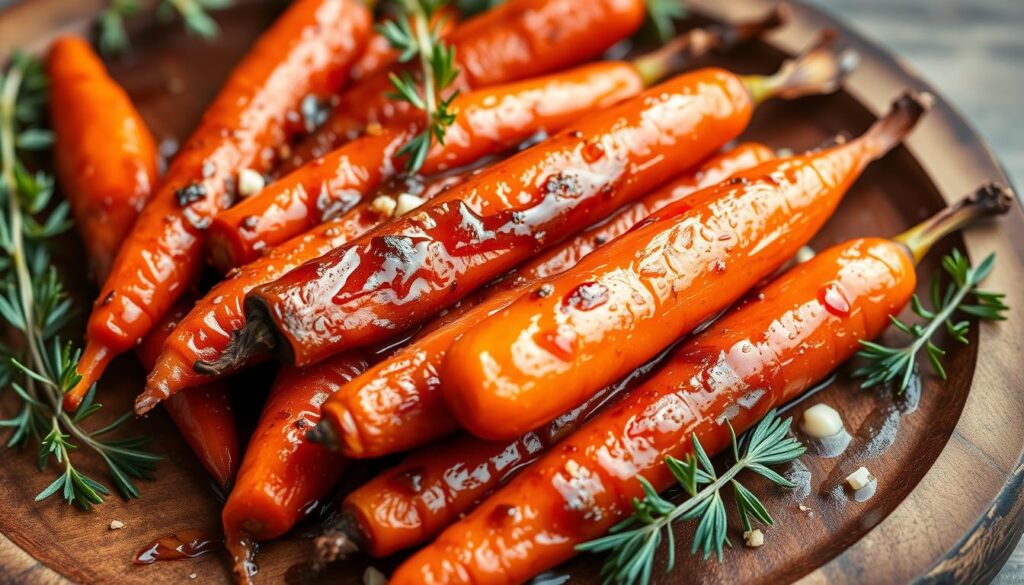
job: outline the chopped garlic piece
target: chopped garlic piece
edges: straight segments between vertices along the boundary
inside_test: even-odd
[[[870,473],[867,468],[862,466],[852,473],[845,479],[847,483],[854,491],[859,490],[872,482],[875,478]]]
[[[379,570],[372,566],[366,568],[363,577],[363,581],[364,585],[387,585],[387,577]]]
[[[407,193],[402,193],[397,198],[396,207],[394,213],[397,216],[403,215],[412,210],[422,205],[425,201],[425,200],[415,195]]]
[[[743,536],[746,546],[753,548],[761,547],[764,543],[764,535],[760,529],[755,529],[753,530],[744,532]]]
[[[125,527],[125,523],[119,520],[112,520],[109,526],[110,530],[117,530],[121,529]]]
[[[254,195],[260,191],[265,187],[265,181],[263,176],[258,172],[252,169],[245,168],[240,171],[238,175],[238,192],[241,197],[248,197]]]
[[[803,246],[796,252],[795,259],[798,264],[801,264],[810,260],[815,257],[816,253],[813,249],[807,246]]]
[[[808,435],[815,438],[821,438],[833,436],[837,434],[843,430],[843,422],[839,413],[827,404],[819,403],[807,409],[803,412],[802,430]]]
[[[383,195],[372,199],[371,206],[373,210],[383,216],[389,217],[393,215],[397,206],[395,199],[389,196]]]

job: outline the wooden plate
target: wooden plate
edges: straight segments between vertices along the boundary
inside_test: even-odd
[[[1019,398],[1024,379],[1017,361],[1024,342],[1024,215],[1017,208],[1006,218],[945,241],[920,268],[925,278],[936,268],[938,255],[957,245],[976,261],[995,250],[1000,256],[986,287],[1007,293],[1012,310],[1006,322],[972,327],[970,346],[951,346],[947,361],[950,378],[943,383],[928,373],[905,399],[859,390],[844,374],[812,398],[840,409],[853,435],[851,444],[837,457],[809,454],[786,472],[800,485],[795,491],[761,490],[778,524],[766,532],[767,544],[756,552],[739,547],[728,551],[725,563],[703,562],[681,552],[682,565],[658,582],[762,582],[857,583],[986,581],[996,573],[1021,533],[1023,504],[1017,497],[1024,468],[1024,405]],[[0,451],[0,582],[114,582],[228,582],[227,565],[219,555],[140,567],[131,564],[136,550],[164,533],[187,529],[218,533],[219,504],[203,473],[162,412],[135,423],[135,430],[156,436],[156,448],[165,456],[156,481],[142,483],[143,499],[126,502],[113,498],[88,515],[52,500],[34,504],[33,497],[53,478],[36,470],[30,453]],[[935,107],[904,146],[869,168],[813,245],[818,248],[858,236],[895,234],[987,180],[1008,181],[991,153],[966,122],[940,96]],[[812,147],[839,131],[858,133],[904,89],[930,90],[929,85],[885,52],[814,9],[797,4],[790,24],[762,44],[755,44],[713,61],[743,71],[770,71],[785,54],[800,50],[822,26],[839,27],[846,41],[859,50],[863,61],[842,92],[833,96],[769,104],[758,112],[746,137],[797,150]],[[110,64],[114,76],[126,86],[159,138],[184,138],[234,62],[280,7],[280,2],[251,0],[219,15],[224,35],[213,45],[182,35],[178,25],[135,24],[133,56]],[[39,51],[59,32],[85,30],[102,0],[32,0],[0,11],[0,59],[15,46]],[[124,411],[141,386],[143,373],[131,357],[116,361],[101,390],[110,417]],[[291,566],[309,554],[309,541],[296,535],[265,546],[260,555],[261,581],[282,582]],[[81,269],[80,245],[70,236],[60,251],[60,264],[84,304],[94,293]],[[545,576],[546,583],[597,583],[598,558],[581,556]],[[837,484],[861,464],[879,478],[877,493],[865,502],[851,501]],[[352,561],[330,575],[332,582],[360,583],[364,565]],[[768,6],[768,0],[729,3],[730,16],[754,15]],[[242,411],[258,409],[258,392],[238,387],[237,398]],[[692,527],[677,527],[682,552]],[[9,396],[0,405],[0,414],[11,414]],[[116,518],[127,526],[115,532],[107,527]],[[386,570],[394,561],[374,561]]]

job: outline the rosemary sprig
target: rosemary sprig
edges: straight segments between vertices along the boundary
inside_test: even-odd
[[[956,311],[985,320],[1005,320],[1004,314],[1009,308],[1002,302],[1006,295],[979,290],[978,286],[992,271],[996,255],[990,254],[978,267],[972,267],[964,255],[955,249],[943,258],[942,265],[950,280],[943,291],[941,274],[936,274],[930,284],[930,297],[933,309],[926,309],[917,295],[912,298],[912,311],[926,322],[909,325],[894,316],[890,318],[894,326],[912,338],[910,343],[901,347],[887,347],[874,342],[862,340],[863,349],[857,354],[869,363],[854,370],[854,377],[866,377],[862,387],[870,387],[899,378],[897,391],[901,393],[905,391],[915,370],[917,354],[923,349],[933,369],[943,381],[948,377],[940,359],[947,353],[935,344],[931,339],[942,326],[955,341],[966,344],[970,324],[967,319],[955,320]],[[974,296],[976,304],[966,304],[967,296]]]
[[[163,20],[170,20],[175,13],[180,14],[187,31],[206,39],[212,39],[218,35],[219,27],[206,11],[226,8],[232,4],[232,0],[163,0],[157,7],[157,17]],[[130,40],[125,29],[125,20],[141,11],[141,0],[110,0],[108,7],[99,14],[99,47],[104,54],[118,54],[130,48]]]
[[[39,501],[59,492],[66,501],[88,510],[110,492],[108,488],[79,471],[72,462],[71,453],[82,445],[103,459],[118,491],[127,498],[140,495],[132,479],[149,477],[159,457],[141,450],[148,438],[110,439],[104,437],[129,419],[129,413],[97,431],[86,431],[80,425],[100,409],[91,391],[73,416],[62,409],[63,394],[81,380],[76,368],[80,352],[62,343],[57,335],[72,314],[71,302],[51,262],[47,241],[70,227],[68,203],[61,201],[43,219],[38,219],[52,205],[53,180],[44,173],[30,173],[18,156],[19,151],[48,148],[53,137],[39,126],[46,97],[47,81],[39,62],[17,55],[6,75],[0,74],[0,245],[6,254],[0,263],[0,317],[21,334],[22,348],[1,347],[0,390],[10,387],[19,400],[20,408],[12,418],[0,420],[0,426],[12,430],[5,446],[10,447],[38,443],[38,466],[42,470],[52,458],[61,470],[57,478],[37,495]]]
[[[781,486],[794,487],[792,483],[768,467],[792,461],[804,453],[805,448],[788,434],[792,419],[780,419],[773,409],[749,432],[738,441],[730,423],[729,427],[735,464],[723,473],[718,475],[696,435],[692,435],[693,453],[683,461],[667,456],[665,464],[690,497],[680,504],[675,504],[661,497],[643,476],[638,476],[645,494],[643,499],[633,498],[634,514],[613,527],[607,536],[578,545],[576,550],[610,554],[600,570],[607,583],[648,583],[652,572],[654,559],[664,536],[668,539],[668,561],[666,572],[673,570],[675,560],[675,547],[672,523],[677,520],[687,521],[699,519],[691,548],[691,554],[701,550],[706,560],[714,552],[718,559],[722,559],[723,547],[729,543],[726,511],[721,489],[727,485],[731,485],[745,532],[751,530],[752,519],[766,525],[773,525],[773,519],[762,502],[735,478],[741,471],[750,470]]]
[[[405,170],[409,173],[415,173],[420,169],[434,140],[444,145],[446,129],[455,121],[455,114],[450,105],[459,92],[454,90],[445,98],[444,93],[460,72],[454,65],[455,49],[446,45],[440,38],[440,22],[431,27],[430,20],[440,8],[447,4],[447,0],[401,0],[400,5],[403,13],[398,19],[386,21],[375,27],[400,54],[399,61],[405,64],[417,58],[419,62],[419,82],[409,71],[403,71],[400,75],[390,74],[390,79],[395,91],[388,97],[407,102],[425,114],[426,127],[398,151],[399,156],[407,156]]]

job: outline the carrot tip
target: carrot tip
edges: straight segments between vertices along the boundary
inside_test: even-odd
[[[63,400],[63,409],[69,412],[76,411],[86,396],[102,375],[114,354],[106,347],[88,342],[78,362],[77,370],[81,378],[78,383],[67,392]]]
[[[326,564],[340,561],[360,552],[363,547],[362,542],[363,538],[357,522],[350,513],[343,513],[325,529],[325,533],[316,538],[314,542],[316,559],[316,564]]]

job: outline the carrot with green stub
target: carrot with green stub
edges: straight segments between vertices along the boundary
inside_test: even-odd
[[[1013,203],[1006,189],[988,186],[924,224],[924,231],[912,230],[892,241],[878,238],[856,239],[824,251],[776,279],[707,329],[675,349],[657,373],[563,441],[401,565],[388,581],[393,585],[420,585],[470,583],[477,585],[519,583],[572,557],[583,543],[599,538],[634,510],[631,503],[645,496],[641,476],[658,492],[677,482],[665,461],[669,456],[682,460],[691,455],[695,437],[709,456],[728,447],[733,432],[742,433],[773,408],[800,395],[861,349],[860,342],[877,336],[910,299],[916,283],[914,264],[938,238],[979,217],[1005,212]]]
[[[494,86],[457,96],[450,106],[456,117],[447,129],[444,144],[434,143],[418,171],[425,175],[465,166],[483,157],[510,149],[540,132],[556,133],[589,112],[601,110],[634,96],[674,71],[694,53],[695,45],[684,35],[654,52],[632,61],[603,61],[528,80]],[[251,261],[270,248],[352,207],[371,194],[385,180],[403,171],[401,147],[422,128],[419,119],[406,124],[380,128],[314,160],[218,215],[210,226],[210,254],[215,267],[224,271]]]
[[[895,148],[932,103],[928,94],[907,94],[896,101],[890,112],[859,138],[828,149],[769,161],[660,210],[605,247],[600,257],[589,256],[570,270],[536,284],[505,309],[476,326],[451,347],[440,373],[446,402],[463,427],[481,437],[496,439],[514,437],[545,422],[631,370],[729,305],[796,254],[828,220],[847,191],[868,164]]]
[[[712,185],[737,171],[754,166],[763,158],[770,158],[771,150],[761,145],[747,144],[707,161],[696,173],[689,173],[635,203],[628,205],[603,223],[559,245],[514,272],[498,286],[483,290],[480,302],[471,302],[427,324],[419,335],[407,345],[371,368],[329,399],[323,406],[322,421],[313,437],[352,458],[370,458],[410,449],[457,430],[458,425],[444,404],[440,386],[439,369],[451,344],[491,315],[507,306],[542,274],[553,274],[569,268],[580,258],[600,245],[599,237],[610,240],[650,213],[672,201],[681,199],[699,188]]]
[[[299,0],[291,4],[261,37],[231,74],[194,131],[177,154],[123,244],[91,313],[86,334],[86,345],[77,368],[82,380],[65,396],[65,407],[73,411],[113,357],[130,350],[145,337],[194,281],[205,264],[206,228],[215,214],[229,206],[235,194],[235,179],[242,169],[268,170],[275,162],[276,150],[303,129],[292,121],[304,98],[310,95],[323,96],[334,93],[348,76],[348,69],[360,52],[370,28],[371,14],[360,0]]]
[[[410,214],[250,292],[246,298],[246,325],[239,331],[220,362],[200,364],[213,370],[226,368],[255,354],[273,351],[283,361],[300,365],[310,364],[346,349],[375,344],[419,323],[542,250],[588,226],[695,165],[734,138],[745,128],[756,104],[772,97],[792,97],[836,89],[850,63],[828,36],[797,60],[786,64],[774,75],[739,76],[717,68],[702,69],[673,78],[622,104],[596,114],[489,169]]]

